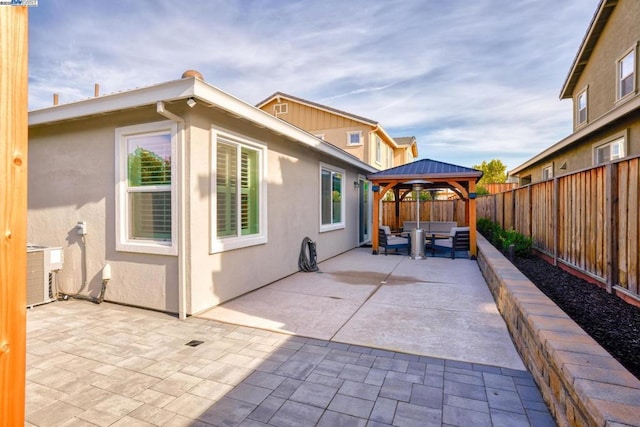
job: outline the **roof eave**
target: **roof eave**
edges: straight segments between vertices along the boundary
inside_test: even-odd
[[[194,96],[194,78],[186,78],[146,87],[82,100],[60,105],[45,108],[29,112],[29,126],[58,122],[96,115],[100,115],[123,110],[153,105],[159,100],[170,101]]]
[[[637,96],[614,110],[598,118],[591,123],[561,140],[527,161],[508,172],[509,176],[516,175],[523,170],[532,166],[542,161],[548,157],[589,135],[601,128],[639,109],[640,109],[640,97]]]
[[[427,174],[405,174],[387,175],[383,175],[378,177],[374,176],[375,174],[368,175],[368,179],[372,181],[377,181],[406,180],[415,179],[417,175],[426,180],[432,179],[433,180],[442,180],[454,178],[476,178],[476,181],[480,179],[483,173],[480,171],[476,172],[445,173]]]
[[[575,86],[591,54],[593,47],[596,43],[613,9],[619,0],[601,0],[597,10],[593,17],[589,26],[563,85],[560,95],[560,99],[565,99],[572,98]]]
[[[194,97],[205,103],[228,112],[233,116],[240,117],[260,127],[268,128],[273,132],[284,136],[313,149],[345,162],[370,174],[378,170],[339,148],[327,143],[316,137],[245,102],[201,80],[192,77],[172,81],[156,85],[79,101],[71,103],[33,111],[29,113],[29,126],[72,120],[119,111],[155,105],[159,101],[170,101]]]
[[[260,109],[267,104],[275,99],[286,99],[290,101],[299,103],[319,110],[355,121],[374,127],[380,125],[376,121],[340,110],[336,109],[320,104],[280,92],[278,92],[257,104],[256,107]]]

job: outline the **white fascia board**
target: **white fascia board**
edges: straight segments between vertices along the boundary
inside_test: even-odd
[[[194,87],[194,96],[207,102],[236,116],[252,122],[261,127],[267,128],[276,133],[289,138],[318,151],[343,161],[351,165],[369,172],[374,172],[378,170],[354,157],[344,151],[286,122],[275,117],[270,114],[239,99],[213,86],[196,79]]]
[[[33,111],[29,113],[29,126],[38,125],[76,119],[142,107],[153,106],[159,101],[170,101],[192,97],[196,98],[228,112],[237,117],[247,120],[276,133],[283,135],[318,151],[338,159],[367,172],[374,172],[378,170],[340,149],[325,142],[316,137],[255,107],[201,80],[191,77],[142,88],[106,95]]]
[[[46,108],[29,112],[29,126],[69,120],[123,110],[153,105],[158,101],[169,101],[193,96],[193,84],[194,78],[188,78],[168,82],[143,88],[120,92]]]

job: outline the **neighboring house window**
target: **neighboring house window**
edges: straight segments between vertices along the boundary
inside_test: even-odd
[[[344,228],[344,216],[345,206],[344,193],[345,171],[325,164],[321,164],[320,169],[321,191],[321,219],[320,232]]]
[[[376,145],[375,156],[376,154],[375,161],[380,164],[381,164],[381,148],[382,142],[380,138],[378,137],[376,137]]]
[[[262,145],[220,131],[212,130],[212,164],[214,168],[212,172],[212,188],[215,189],[212,195],[212,252],[220,252],[226,250],[266,243],[267,239],[266,228],[266,169],[265,165],[266,147]]]
[[[601,164],[617,159],[621,158],[625,156],[624,138],[620,138],[613,141],[599,146],[595,148],[595,164]]]
[[[543,168],[542,171],[542,180],[548,180],[552,178],[553,178],[553,166],[551,165],[548,166]]]
[[[347,145],[360,145],[362,142],[362,134],[361,130],[356,132],[347,132]]]
[[[276,116],[288,113],[288,104],[286,103],[282,103],[278,104],[275,104],[274,107],[274,112]]]
[[[175,146],[177,128],[175,122],[166,121],[118,128],[116,132],[117,183],[116,212],[116,250],[173,255],[177,254],[176,235]]]
[[[586,89],[578,95],[577,99],[576,108],[577,112],[576,113],[577,125],[584,124],[587,120],[587,91]]]
[[[618,100],[635,91],[635,50],[632,50],[624,56],[618,63]]]

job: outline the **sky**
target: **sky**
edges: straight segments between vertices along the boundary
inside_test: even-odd
[[[29,110],[51,107],[54,92],[62,104],[92,97],[97,82],[103,95],[178,79],[186,69],[198,69],[209,83],[253,105],[279,91],[378,121],[391,137],[416,136],[420,158],[428,158],[469,167],[498,158],[511,170],[572,132],[572,100],[559,100],[560,91],[600,0],[321,0],[193,0],[189,1],[73,0],[39,0],[38,6],[29,9]]]

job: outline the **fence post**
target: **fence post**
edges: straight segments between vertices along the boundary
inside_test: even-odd
[[[606,253],[606,264],[607,268],[606,279],[606,288],[607,292],[612,293],[613,286],[616,284],[618,277],[618,272],[616,235],[618,230],[619,217],[618,216],[618,194],[617,169],[617,164],[610,163],[605,166],[605,218],[605,228],[604,233]]]
[[[28,71],[28,16],[27,7],[1,5],[0,10],[0,186],[0,265],[0,426],[24,426],[25,406],[26,334],[26,271],[27,161],[28,131],[27,93]]]
[[[560,212],[559,193],[560,195],[559,186],[559,178],[555,177],[553,179],[553,196],[552,207],[553,217],[552,221],[553,245],[553,265],[557,266],[558,255],[559,251],[559,224]]]
[[[527,226],[528,232],[528,236],[533,239],[533,200],[532,187],[530,184],[528,187],[528,211],[527,215],[528,227]]]

